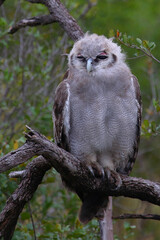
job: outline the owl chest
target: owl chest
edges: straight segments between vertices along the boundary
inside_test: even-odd
[[[116,107],[113,106],[114,94],[107,94],[102,91],[98,91],[94,90],[94,91],[87,93],[84,92],[80,94],[73,94],[70,101],[70,121],[71,127],[70,136],[71,140],[74,139],[74,141],[78,140],[78,142],[84,142],[87,144],[89,143],[93,148],[97,148],[106,147],[106,143],[112,139],[109,140],[108,139],[109,134],[111,139],[117,134],[112,135],[111,130],[114,120],[116,112]]]
[[[96,151],[102,151],[105,149],[108,151],[112,150],[114,144],[117,149],[117,145],[121,148],[129,148],[132,144],[133,135],[135,130],[136,119],[137,115],[135,110],[134,112],[135,104],[130,95],[124,100],[124,99],[115,92],[109,90],[102,87],[101,89],[97,87],[98,88],[89,88],[89,90],[77,92],[72,92],[70,99],[70,142],[74,150],[74,144],[81,146],[79,147],[85,149],[89,148],[89,152],[92,148]],[[123,146],[120,146],[123,139]],[[131,139],[127,139],[129,135]]]

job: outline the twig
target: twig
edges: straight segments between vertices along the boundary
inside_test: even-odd
[[[142,55],[133,57],[127,57],[127,60],[131,60],[140,58],[145,56],[145,54]]]
[[[117,35],[116,40],[117,38],[119,42],[123,45],[130,48],[136,49],[142,52],[147,56],[151,58],[159,63],[160,63],[160,59],[159,61],[155,56],[154,58],[154,54],[153,56],[149,50],[148,51],[147,53],[144,49],[137,46],[133,44],[132,45],[130,44],[124,43]]]
[[[30,215],[32,224],[34,236],[34,240],[37,240],[36,233],[36,231],[33,217],[32,212],[31,206],[29,201],[28,204],[27,203],[28,207],[28,208]]]
[[[88,3],[86,7],[79,17],[79,19],[83,18],[90,10],[92,7],[96,6],[97,2],[94,2],[94,3],[89,0],[88,1]]]
[[[21,170],[23,171],[16,171],[9,173],[9,177],[12,178],[22,178],[24,176],[25,172],[25,170]]]
[[[113,216],[113,219],[144,219],[148,220],[146,219],[156,220],[160,221],[160,215],[154,214],[123,214],[119,216]]]

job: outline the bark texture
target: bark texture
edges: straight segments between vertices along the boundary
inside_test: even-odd
[[[0,215],[0,236],[7,240],[11,239],[18,217],[24,206],[32,197],[38,186],[41,182],[46,171],[52,167],[54,167],[68,183],[71,189],[74,191],[83,199],[83,195],[88,193],[99,194],[107,198],[110,196],[122,196],[141,199],[139,200],[147,201],[156,205],[160,205],[160,184],[147,180],[121,175],[122,183],[118,190],[116,185],[117,175],[112,172],[109,180],[106,175],[104,178],[97,178],[93,176],[85,165],[72,155],[64,150],[56,146],[55,144],[39,133],[29,128],[29,133],[26,134],[27,142],[23,146],[0,159],[0,166],[7,165],[7,169],[12,168],[17,165],[15,158],[20,159],[27,160],[34,155],[41,155],[29,163],[25,171],[23,171],[21,182],[15,192],[8,198],[6,205]],[[26,151],[30,151],[27,158]],[[3,168],[4,172],[5,168]]]
[[[33,3],[37,3],[45,5],[48,9],[49,10],[49,14],[47,15],[34,17],[29,19],[24,19],[20,21],[14,25],[9,29],[9,33],[13,34],[14,33],[20,29],[25,27],[28,26],[32,27],[34,26],[52,24],[50,23],[58,22],[63,29],[64,29],[71,39],[75,41],[82,37],[84,34],[82,30],[74,18],[70,15],[65,7],[60,1],[61,0],[28,0],[28,2]]]

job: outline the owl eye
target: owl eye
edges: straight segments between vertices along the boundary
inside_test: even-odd
[[[107,59],[108,57],[108,55],[103,53],[103,54],[98,55],[96,58],[97,59],[104,60],[102,59]]]
[[[76,57],[82,61],[86,61],[85,57],[81,56],[83,55],[79,55]]]

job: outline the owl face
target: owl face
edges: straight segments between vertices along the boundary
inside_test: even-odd
[[[75,43],[69,55],[69,66],[73,69],[78,72],[85,72],[89,74],[93,74],[103,70],[104,69],[106,70],[114,66],[118,61],[123,59],[124,57],[119,46],[111,41],[111,40],[103,36],[99,36],[95,34],[91,34],[91,35],[86,34],[84,37]]]

